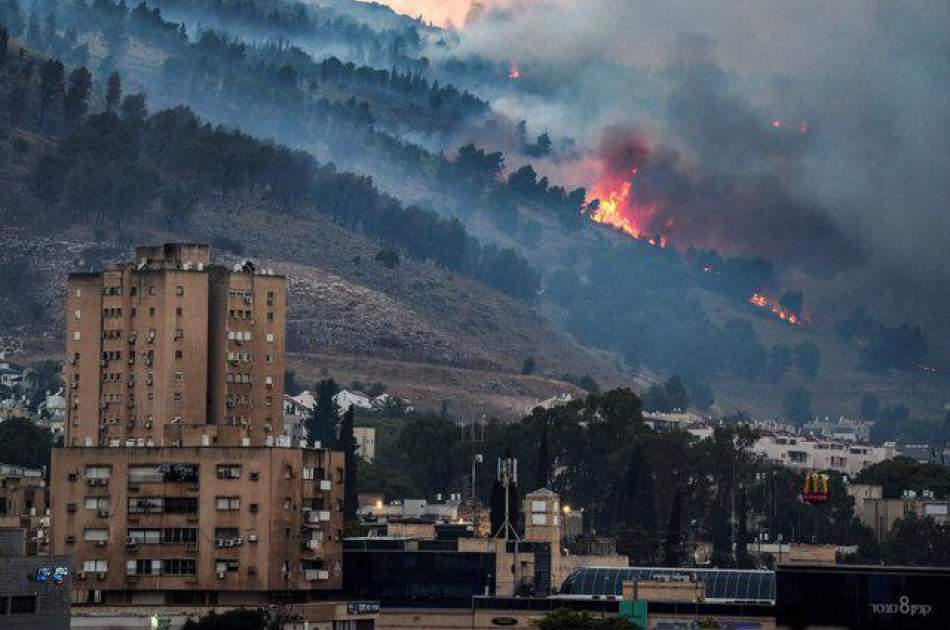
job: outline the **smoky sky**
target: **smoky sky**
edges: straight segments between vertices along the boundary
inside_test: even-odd
[[[900,317],[940,323],[950,316],[945,290],[950,284],[950,267],[944,251],[950,237],[950,2],[853,0],[781,2],[773,0],[723,0],[697,3],[684,0],[512,0],[488,3],[464,25],[455,55],[474,54],[517,65],[535,88],[493,99],[496,108],[556,136],[569,137],[595,156],[605,127],[620,126],[651,136],[664,151],[666,182],[681,186],[679,212],[688,213],[695,229],[753,250],[770,245],[792,275],[798,269],[820,278],[813,295],[848,293]],[[556,177],[569,180],[572,168],[558,165]],[[588,171],[577,167],[579,186]]]

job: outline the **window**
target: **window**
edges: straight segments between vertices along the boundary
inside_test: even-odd
[[[154,285],[151,285],[149,288],[149,295],[155,295],[156,289]]]
[[[182,394],[177,392],[174,395],[174,402],[176,402],[177,403],[182,401]]]
[[[132,296],[136,296],[138,292],[137,290],[138,288],[137,286],[133,286],[131,287],[130,288],[130,295]]]
[[[215,561],[215,569],[216,573],[234,572],[239,570],[239,564],[237,560],[233,559],[219,559]]]
[[[164,499],[165,505],[165,512],[168,513],[182,514],[197,513],[198,509],[198,501],[197,497],[167,497]]]
[[[149,307],[149,315],[150,317],[154,317],[155,315],[155,307]]]
[[[168,528],[163,531],[163,542],[167,544],[194,543],[197,542],[197,528]]]
[[[81,318],[81,310],[78,310],[78,309],[74,311],[74,317],[76,320],[80,320]]]
[[[272,306],[274,302],[275,295],[274,291],[268,291],[267,294],[267,304],[268,306]]]
[[[176,316],[178,317],[182,317],[183,315],[183,311],[182,307],[177,307],[176,310]]]
[[[181,350],[176,350],[175,353],[175,359],[177,360],[181,360],[183,357],[183,351]]]
[[[34,595],[23,595],[21,596],[12,596],[10,599],[10,614],[26,614],[35,613],[37,609],[37,597]]]
[[[83,539],[86,541],[97,542],[103,542],[108,541],[109,538],[108,529],[102,528],[86,528],[84,531],[84,535]]]
[[[223,511],[240,510],[240,497],[219,497],[216,498],[216,510]]]
[[[182,339],[183,337],[183,329],[176,329],[175,334],[175,339]]]
[[[220,479],[240,479],[242,472],[242,466],[234,464],[219,464],[217,467],[217,477]]]
[[[73,337],[75,341],[80,341],[81,338],[81,334],[78,330],[74,332]]]
[[[133,307],[130,310],[130,318],[135,318],[137,314],[137,308]]]
[[[98,466],[95,465],[91,466],[87,466],[85,470],[85,477],[89,479],[107,479],[111,477],[111,466],[105,465]]]
[[[176,295],[181,296],[185,295],[184,294],[184,287],[181,285],[177,285],[176,288]]]
[[[137,559],[126,561],[126,575],[161,575],[162,571],[162,561],[158,560]]]
[[[104,573],[108,571],[108,561],[103,559],[88,559],[83,561],[83,571],[90,573]]]
[[[196,575],[196,561],[192,559],[171,559],[163,561],[163,575]]]
[[[268,311],[267,314],[267,321],[272,322],[274,321],[274,315],[272,311]]]
[[[175,372],[175,381],[178,382],[182,382],[183,380],[183,372],[179,371]]]
[[[288,511],[292,510],[292,502],[290,497],[285,497],[283,507],[284,511]]]
[[[82,293],[81,294],[81,289],[78,289],[78,287],[75,291],[75,296],[76,298],[80,298]]]
[[[163,497],[128,497],[128,514],[158,514],[163,513],[165,506]]]
[[[127,532],[127,537],[129,542],[133,542],[137,544],[158,544],[161,542],[162,530],[158,529],[129,529]]]
[[[266,341],[269,343],[273,343],[274,341],[274,334],[272,333],[267,333],[266,337]]]
[[[110,497],[85,497],[84,502],[84,508],[88,510],[94,510],[108,512],[110,508]]]
[[[546,525],[546,515],[542,513],[532,514],[532,525],[541,526]]]

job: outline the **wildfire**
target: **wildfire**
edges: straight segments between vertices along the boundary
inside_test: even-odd
[[[808,133],[810,126],[807,121],[802,121],[796,124],[789,121],[776,118],[771,121],[771,126],[776,129],[790,129],[794,130],[796,129],[803,134]]]
[[[593,197],[599,200],[599,205],[592,216],[593,220],[600,223],[610,225],[623,231],[635,239],[660,247],[666,247],[669,239],[664,235],[647,236],[644,227],[657,212],[655,205],[638,203],[634,197],[633,181],[637,174],[637,169],[633,168],[630,174],[630,178],[619,182],[600,183],[593,193]],[[672,227],[669,221],[667,227]]]
[[[522,74],[518,67],[513,65],[510,69],[508,76],[508,80],[518,80],[522,78]]]
[[[796,326],[800,326],[802,322],[800,317],[777,303],[773,302],[766,296],[759,293],[755,293],[749,298],[748,302],[758,308],[766,309],[783,321]]]

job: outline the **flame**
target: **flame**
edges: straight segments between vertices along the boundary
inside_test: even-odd
[[[771,127],[778,129],[785,129],[796,130],[801,133],[804,134],[808,133],[810,129],[810,124],[806,121],[802,121],[795,123],[785,120],[777,118],[771,120]]]
[[[748,300],[749,303],[758,308],[769,310],[774,315],[783,321],[795,326],[801,326],[802,322],[800,317],[777,303],[772,301],[765,295],[758,293],[754,293]]]
[[[666,248],[669,241],[667,236],[659,234],[647,237],[645,227],[657,212],[655,204],[639,203],[635,200],[633,182],[638,172],[635,167],[630,173],[630,178],[622,181],[602,181],[593,189],[592,197],[599,200],[599,206],[591,217],[596,222],[609,225],[621,230],[636,239],[658,247]],[[674,225],[671,220],[666,222],[664,227],[668,229]]]
[[[518,67],[513,65],[511,67],[508,75],[508,79],[513,80],[518,80],[522,78],[522,74]]]

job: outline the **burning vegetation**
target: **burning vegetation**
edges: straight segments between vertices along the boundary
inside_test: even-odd
[[[781,320],[795,326],[802,326],[802,320],[800,316],[764,295],[760,293],[755,293],[749,298],[748,302],[755,307],[769,311]]]

